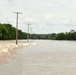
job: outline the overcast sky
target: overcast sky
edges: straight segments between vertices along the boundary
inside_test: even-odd
[[[17,11],[22,13],[24,14],[19,14],[19,29],[21,29],[23,31],[27,32],[27,25],[28,23],[32,25],[29,26],[32,27],[33,33],[52,33],[56,32],[54,33],[63,32],[68,32],[72,29],[74,29],[75,31],[76,27],[76,0],[0,0],[0,22],[3,23],[8,23],[12,24],[15,28],[16,27],[16,23],[15,25],[16,19],[16,14],[12,12],[14,11]]]

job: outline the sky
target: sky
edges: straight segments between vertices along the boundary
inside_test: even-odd
[[[13,25],[15,28],[16,26],[16,14],[12,12],[20,12],[23,14],[19,14],[19,19],[17,20],[19,20],[18,24],[19,28],[20,29],[24,32],[27,32],[27,26],[28,28],[27,24],[30,24],[30,28],[32,27],[32,31],[30,30],[31,34],[32,33],[44,34],[53,33],[68,32],[73,29],[76,30],[76,0],[0,0],[0,23],[9,23]]]

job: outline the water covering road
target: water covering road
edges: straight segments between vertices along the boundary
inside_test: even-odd
[[[76,75],[76,42],[72,41],[57,41],[42,40],[38,41],[35,41],[27,46],[23,47],[17,48],[15,54],[14,54],[9,57],[8,57],[6,61],[0,64],[0,75]]]

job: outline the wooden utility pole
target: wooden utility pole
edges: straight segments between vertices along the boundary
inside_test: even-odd
[[[32,38],[32,27],[30,27],[30,41]]]
[[[28,31],[27,38],[27,42],[29,42],[29,37],[30,39],[29,35],[30,33],[29,32],[29,28],[30,24],[26,24],[28,25]]]
[[[12,12],[17,14],[16,25],[16,46],[18,43],[18,15],[23,13],[17,12]]]

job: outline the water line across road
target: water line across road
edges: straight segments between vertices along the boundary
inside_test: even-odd
[[[11,55],[9,56],[11,57],[7,57],[6,61],[0,64],[0,75],[76,75],[76,42],[74,41],[58,41],[40,40],[36,41],[38,40],[35,41],[32,43],[26,46],[21,47],[17,48],[15,54]]]

